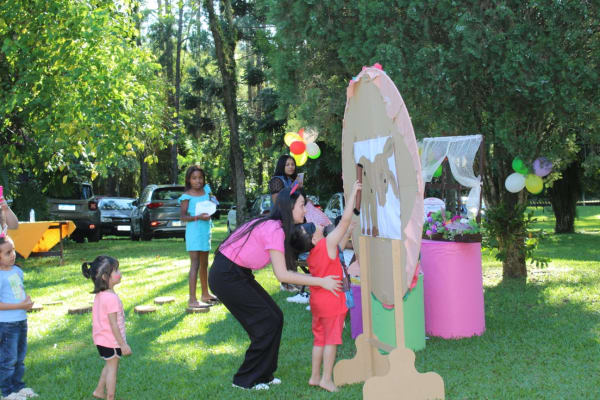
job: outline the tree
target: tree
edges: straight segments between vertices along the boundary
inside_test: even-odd
[[[102,1],[73,2],[66,0],[17,0],[1,3],[0,8],[0,116],[0,168],[7,168],[15,180],[24,170],[40,178],[45,175],[64,180],[82,173],[93,179],[99,174],[106,175],[110,168],[124,159],[135,157],[135,150],[144,148],[147,143],[162,143],[163,139],[158,128],[164,104],[160,95],[162,83],[157,78],[158,66],[150,53],[138,47],[135,41],[135,23],[130,14],[110,2]],[[71,161],[86,168],[73,168]]]
[[[238,85],[235,52],[239,37],[234,20],[232,5],[229,0],[221,0],[221,15],[216,15],[213,0],[203,0],[204,10],[208,13],[209,26],[212,33],[217,61],[222,78],[223,88],[223,102],[229,128],[230,158],[233,171],[233,183],[236,201],[237,213],[237,222],[239,226],[245,219],[246,211],[245,176],[242,150],[240,145],[239,132],[239,123],[237,101],[237,89]]]
[[[508,221],[522,221],[528,193],[512,194],[504,190],[504,180],[512,172],[511,161],[518,156],[529,163],[542,154],[554,159],[566,158],[576,150],[572,129],[598,120],[597,61],[600,56],[598,5],[590,2],[541,3],[533,1],[510,2],[506,1],[420,1],[406,0],[392,3],[381,0],[350,2],[340,1],[310,2],[263,0],[259,2],[268,22],[275,25],[274,43],[277,49],[270,60],[282,91],[291,104],[297,104],[299,117],[322,128],[328,140],[339,137],[347,81],[364,66],[379,62],[398,86],[407,105],[417,134],[421,136],[433,136],[443,133],[459,135],[474,132],[482,133],[485,137],[486,167],[483,179],[486,202],[489,206],[501,208]],[[524,278],[526,274],[526,258],[532,254],[525,247],[525,232],[498,231],[497,243],[505,278]]]

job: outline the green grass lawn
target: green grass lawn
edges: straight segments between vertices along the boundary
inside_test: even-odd
[[[245,332],[221,304],[206,314],[186,315],[188,256],[182,239],[162,239],[149,242],[132,242],[127,239],[108,238],[96,243],[76,244],[68,241],[65,248],[65,265],[57,266],[58,258],[33,258],[18,261],[24,269],[27,291],[37,303],[62,299],[63,305],[47,306],[42,311],[29,314],[29,348],[26,360],[26,382],[45,399],[90,399],[103,364],[91,340],[91,314],[67,315],[68,306],[87,304],[93,299],[91,282],[81,275],[81,263],[104,253],[120,259],[123,281],[116,289],[125,306],[127,338],[135,354],[122,360],[116,395],[121,399],[238,399],[248,398],[283,399],[358,399],[362,397],[362,385],[343,386],[339,393],[331,394],[308,386],[312,340],[309,312],[300,305],[287,303],[270,268],[258,272],[257,279],[273,296],[284,312],[285,322],[277,374],[284,383],[265,392],[246,392],[231,387],[231,377],[241,362],[248,342]],[[550,235],[539,251],[553,260],[546,269],[530,268],[527,283],[501,283],[501,265],[488,253],[483,256],[486,322],[486,332],[480,337],[457,340],[429,339],[425,350],[416,353],[416,367],[420,372],[435,371],[444,378],[447,399],[599,399],[600,319],[600,207],[580,207],[576,233],[571,235]],[[156,296],[175,295],[177,302],[159,307],[157,313],[141,315],[132,312],[135,305],[152,304]],[[355,351],[347,325],[338,358],[350,358]],[[553,218],[550,210],[537,209],[538,226],[552,232]],[[215,228],[213,244],[226,235],[223,218]]]

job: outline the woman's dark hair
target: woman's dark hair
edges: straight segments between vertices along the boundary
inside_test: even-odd
[[[239,227],[235,230],[218,246],[218,250],[231,239],[236,243],[246,237],[238,248],[238,252],[246,243],[252,231],[259,225],[269,220],[280,220],[284,233],[284,246],[286,265],[287,269],[291,270],[295,270],[297,259],[296,252],[290,244],[291,237],[295,224],[293,219],[292,210],[299,197],[305,198],[304,192],[300,189],[295,190],[293,194],[290,194],[290,188],[286,188],[279,192],[278,196],[269,213],[263,217],[257,218]]]
[[[282,176],[286,177],[285,170],[285,166],[288,159],[292,159],[294,161],[295,169],[293,175],[290,176],[290,178],[293,182],[297,177],[297,166],[295,161],[293,157],[287,154],[285,154],[280,156],[277,162],[275,170],[274,176]]]
[[[109,289],[108,284],[109,278],[112,272],[118,269],[119,265],[117,260],[109,256],[98,256],[93,262],[84,262],[82,265],[82,272],[85,277],[92,280],[94,283],[94,289],[92,293],[97,293]]]
[[[191,189],[191,185],[190,180],[191,176],[194,172],[199,171],[202,175],[206,184],[207,184],[206,177],[206,175],[203,169],[198,165],[193,165],[189,167],[188,166],[185,177],[185,190],[189,190]]]

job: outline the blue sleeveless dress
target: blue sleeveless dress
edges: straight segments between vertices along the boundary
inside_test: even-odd
[[[186,222],[186,231],[185,235],[186,251],[211,251],[211,229],[213,225],[212,220],[207,221],[199,220],[197,221],[190,221]],[[208,201],[211,191],[209,186],[206,184],[204,188],[205,194],[201,196],[192,196],[185,193],[177,200],[180,205],[182,200],[189,200],[188,206],[187,215],[194,216],[197,202]]]

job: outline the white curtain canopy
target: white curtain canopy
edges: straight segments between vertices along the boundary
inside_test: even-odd
[[[453,177],[460,184],[471,189],[469,193],[466,205],[470,214],[476,215],[478,211],[481,188],[481,176],[475,176],[473,169],[474,159],[482,141],[482,135],[463,136],[426,138],[419,143],[421,155],[422,176],[424,183],[431,181],[435,172],[447,156]]]

